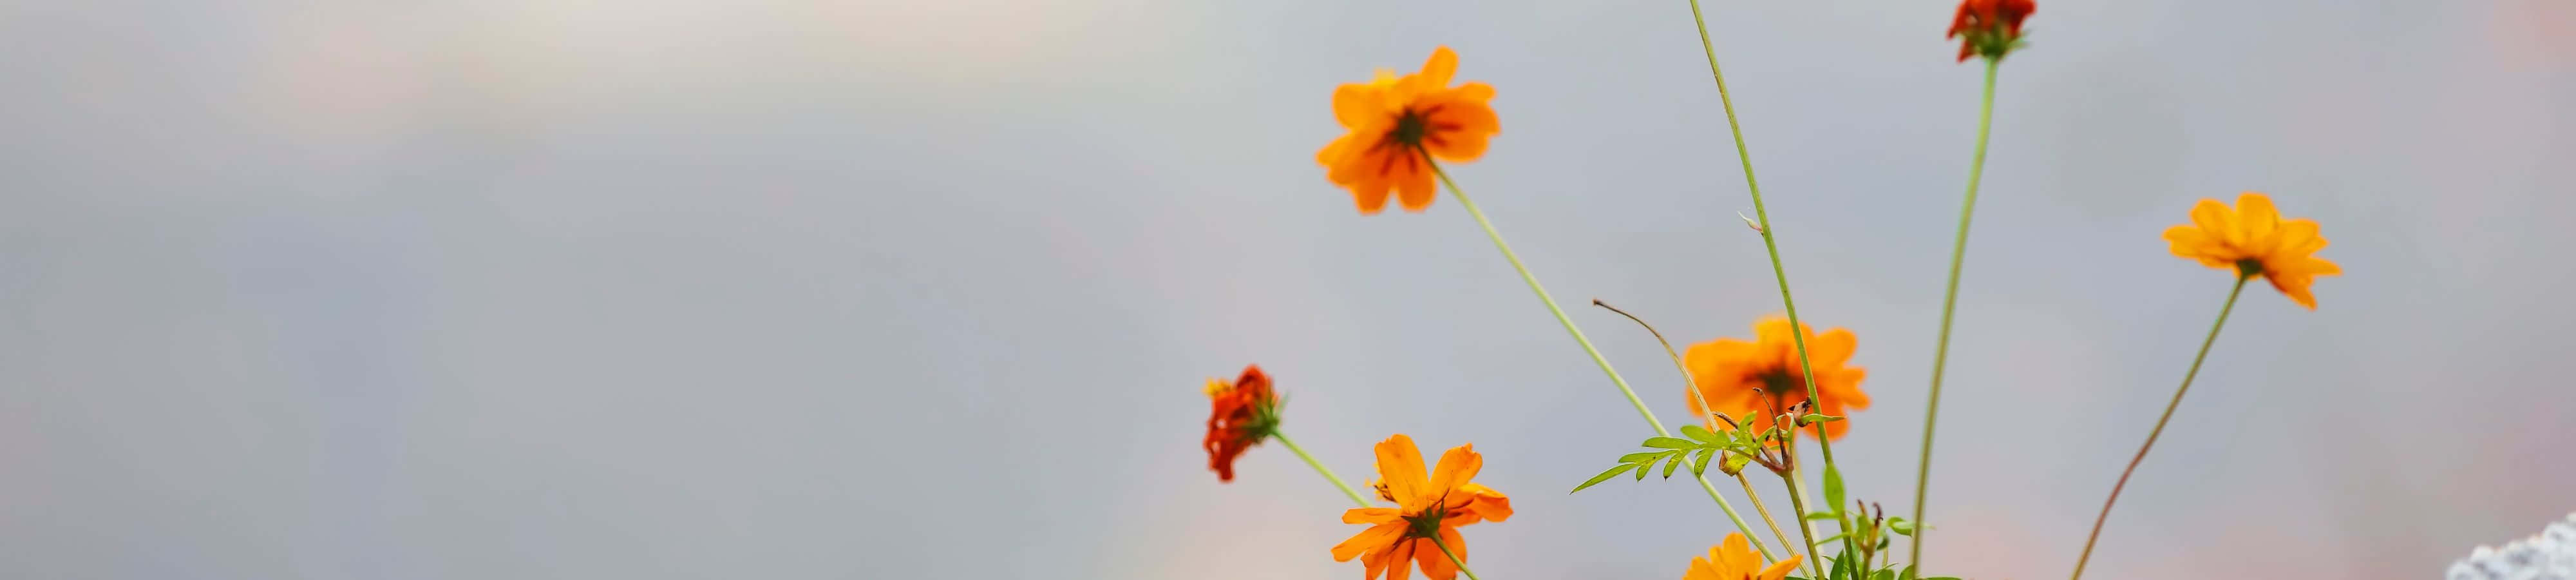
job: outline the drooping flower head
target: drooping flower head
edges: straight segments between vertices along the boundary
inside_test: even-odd
[[[1682,580],[1781,580],[1802,562],[1802,556],[1793,554],[1766,567],[1762,567],[1760,556],[1750,548],[1744,535],[1740,533],[1730,533],[1719,545],[1711,547],[1706,558],[1694,557]]]
[[[1380,482],[1375,484],[1381,497],[1397,504],[1395,508],[1359,508],[1345,511],[1343,522],[1372,526],[1331,549],[1335,561],[1363,560],[1366,580],[1407,580],[1412,566],[1418,562],[1426,577],[1436,580],[1453,580],[1458,570],[1439,546],[1444,543],[1462,562],[1468,558],[1467,548],[1456,528],[1484,521],[1503,521],[1511,515],[1508,499],[1498,492],[1469,482],[1480,470],[1482,459],[1469,444],[1447,450],[1427,476],[1417,447],[1407,435],[1395,434],[1375,446]]]
[[[1256,365],[1248,365],[1236,381],[1230,382],[1214,378],[1208,380],[1205,392],[1212,402],[1203,446],[1209,455],[1209,468],[1220,475],[1220,480],[1230,482],[1233,477],[1233,461],[1250,447],[1269,437],[1277,427],[1279,400],[1272,388],[1270,378]]]
[[[1329,180],[1351,192],[1362,215],[1382,211],[1392,190],[1407,211],[1419,212],[1429,207],[1436,195],[1435,176],[1429,158],[1462,163],[1481,157],[1491,136],[1499,132],[1498,119],[1488,103],[1495,93],[1491,86],[1473,81],[1454,87],[1448,86],[1458,63],[1456,54],[1444,46],[1436,49],[1419,72],[1399,77],[1382,69],[1371,83],[1341,84],[1333,94],[1334,115],[1346,132],[1317,153],[1317,161],[1327,169]]]
[[[2190,213],[2192,223],[2170,227],[2163,235],[2174,255],[2198,261],[2211,268],[2236,271],[2242,277],[2261,275],[2276,289],[2304,307],[2314,311],[2315,303],[2310,287],[2316,276],[2340,275],[2339,265],[2312,255],[2329,243],[2319,235],[2319,223],[2309,219],[2282,219],[2269,198],[2262,193],[2242,192],[2233,209],[2215,199],[2200,200]]]
[[[1946,37],[1951,38],[1963,37],[1958,60],[1963,62],[1972,56],[1982,56],[1989,59],[2000,59],[2018,45],[2022,35],[2022,21],[2035,11],[2034,0],[1962,0]]]
[[[1688,398],[1694,414],[1706,415],[1700,400],[1731,417],[1742,417],[1746,412],[1760,411],[1748,427],[1758,432],[1772,427],[1774,410],[1785,412],[1799,403],[1810,400],[1789,321],[1772,316],[1756,323],[1754,341],[1725,338],[1693,345],[1685,352],[1685,363],[1701,396]],[[1859,388],[1866,375],[1865,368],[1846,365],[1856,348],[1856,336],[1847,329],[1833,328],[1820,335],[1800,324],[1815,377],[1815,386],[1823,395],[1816,398],[1816,413],[1843,417],[1849,409],[1866,409],[1870,404],[1869,396]],[[1826,437],[1838,439],[1849,429],[1850,420],[1809,425],[1810,432],[1821,426]]]

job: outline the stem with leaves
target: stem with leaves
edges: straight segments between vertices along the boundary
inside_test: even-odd
[[[1552,314],[1602,370],[1658,435],[1669,437],[1671,433],[1641,400],[1635,392],[1554,300],[1502,237],[1486,216],[1429,155],[1427,151],[1416,152],[1464,209],[1475,219],[1498,249]],[[1753,530],[1703,476],[1696,478],[1707,493],[1741,532],[1751,537]],[[1769,551],[1765,549],[1761,552],[1770,559]]]
[[[1645,329],[1654,337],[1667,353],[1668,357],[1685,380],[1684,389],[1689,396],[1707,415],[1700,420],[1704,428],[1714,430],[1723,416],[1707,403],[1703,395],[1697,388],[1691,372],[1680,356],[1665,337],[1650,324],[1635,315],[1595,298],[1591,304],[1611,311],[1629,319]],[[1748,499],[1779,541],[1786,547],[1795,545],[1786,537],[1745,476],[1739,471],[1733,475],[1742,486]],[[1752,531],[1745,531],[1746,539],[1769,560],[1773,557]],[[1702,474],[1697,474],[1703,487],[1713,496],[1717,493]],[[1731,510],[1728,514],[1741,531],[1746,525]]]

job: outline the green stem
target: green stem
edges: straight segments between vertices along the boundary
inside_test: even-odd
[[[1613,382],[1632,405],[1659,435],[1669,437],[1671,433],[1641,400],[1630,386],[1564,312],[1501,236],[1486,216],[1426,152],[1417,152],[1458,202],[1477,222],[1502,254],[1560,323]],[[1707,480],[1704,475],[1697,477],[1704,490],[1741,531],[1751,537],[1753,530]]]
[[[1749,499],[1777,539],[1786,546],[1796,545],[1788,539],[1772,516],[1759,500],[1754,488],[1749,484],[1749,479],[1739,471],[1735,476],[1743,488]],[[1752,539],[1751,534],[1747,534],[1748,540]]]
[[[1782,473],[1791,495],[1791,500],[1798,515],[1799,526],[1808,551],[1806,561],[1810,568],[1811,578],[1821,579],[1826,578],[1821,563],[1822,558],[1815,543],[1816,532],[1812,521],[1805,517],[1809,509],[1805,496],[1801,490],[1802,484],[1796,469],[1792,468]]]
[[[1626,317],[1647,330],[1667,352],[1668,357],[1685,380],[1685,390],[1692,400],[1710,415],[1710,419],[1703,419],[1704,427],[1715,428],[1715,418],[1719,412],[1709,405],[1696,387],[1692,374],[1669,342],[1661,333],[1641,318],[1595,298],[1593,304]],[[1707,481],[1704,473],[1695,474],[1704,489],[1713,498],[1717,498],[1729,517],[1748,540],[1767,560],[1777,560],[1735,511],[1723,501],[1713,485]],[[1736,476],[1743,485],[1748,498],[1785,547],[1792,546],[1761,502],[1751,486],[1739,472]]]
[[[2071,580],[2080,578],[2105,522],[2117,498],[2134,471],[2144,459],[2182,400],[2229,315],[2242,289],[2251,278],[2252,274],[2240,274],[2210,331],[2200,348],[2176,392],[2151,431],[2149,436],[2118,479],[2095,522],[2074,570]]]
[[[1746,181],[1773,270],[1781,290],[1786,314],[1794,329],[1798,328],[1798,319],[1793,300],[1778,253],[1772,223],[1768,220],[1756,177],[1742,133],[1740,124],[1718,61],[1714,54],[1713,43],[1705,25],[1698,0],[1689,0],[1708,64],[1730,126],[1730,132]],[[1814,381],[1802,332],[1793,332],[1793,339],[1811,398],[1815,398]],[[1825,463],[1834,463],[1829,443],[1819,439]]]
[[[1965,251],[1987,151],[1999,59],[1987,59],[1986,64],[1976,140],[1972,156],[1972,163],[1954,242],[1936,344],[1936,355],[1933,364],[1913,505],[1913,522],[1916,528],[1909,542],[1909,563],[1919,564],[1923,538],[1927,533],[1923,521],[1926,509],[1929,473],[1937,413],[1941,395],[1954,311]]]
[[[1279,442],[1330,482],[1362,508],[1375,507],[1341,479],[1297,445],[1282,432],[1274,430],[1271,434],[1271,438]]]
[[[1433,535],[1432,540],[1453,563],[1457,568],[1471,580],[1480,580],[1455,553],[1450,547],[1446,546],[1445,541]],[[1426,577],[1429,571],[1425,571]]]

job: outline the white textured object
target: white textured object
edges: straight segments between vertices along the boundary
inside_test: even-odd
[[[2452,564],[2446,574],[2446,580],[2576,580],[2576,514],[2570,514],[2566,519],[2552,524],[2536,536],[2507,544],[2503,548],[2477,547],[2469,557]]]

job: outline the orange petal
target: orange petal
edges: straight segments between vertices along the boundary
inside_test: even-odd
[[[1390,580],[1407,580],[1410,576],[1410,569],[1419,540],[1399,540],[1389,554],[1388,563],[1391,569],[1387,577]]]
[[[1390,494],[1394,496],[1399,504],[1408,508],[1419,508],[1429,482],[1424,472],[1424,460],[1419,454],[1417,445],[1408,436],[1398,433],[1375,445],[1377,464],[1382,478],[1388,485]]]
[[[2310,254],[2325,247],[2328,241],[2320,236],[2318,223],[2309,219],[2293,219],[2283,221],[2276,238],[2275,252],[2293,255],[2303,255]]]
[[[1835,328],[1817,336],[1809,342],[1810,362],[1819,369],[1829,366],[1839,366],[1848,361],[1856,349],[1856,335],[1847,329]]]
[[[1373,117],[1384,116],[1385,106],[1382,101],[1384,88],[1361,84],[1344,84],[1337,87],[1333,95],[1333,109],[1338,122],[1345,128],[1357,128],[1367,124]]]
[[[2237,231],[2235,239],[2241,248],[2269,247],[2268,243],[2280,222],[2279,214],[2268,197],[2260,193],[2248,191],[2240,195],[2237,202]]]
[[[1375,524],[1401,521],[1401,511],[1394,508],[1353,508],[1346,511],[1341,521],[1346,524],[1357,524],[1366,523]]]
[[[2221,243],[2228,243],[2233,241],[2230,237],[2234,230],[2233,223],[2234,212],[2224,204],[2214,199],[2204,199],[2197,202],[2190,212],[2190,217],[2196,227]]]
[[[1450,494],[1463,484],[1471,480],[1481,470],[1482,460],[1481,455],[1473,451],[1472,444],[1465,444],[1446,451],[1433,471],[1429,492],[1436,494]],[[1459,497],[1458,500],[1472,500],[1472,494],[1465,494],[1467,497]]]
[[[1457,55],[1447,46],[1439,46],[1431,54],[1418,74],[1425,88],[1432,89],[1447,88],[1457,66]]]
[[[1390,559],[1389,555],[1393,550],[1392,545],[1367,553],[1361,557],[1365,568],[1365,579],[1370,580],[1377,580],[1385,569]]]
[[[1475,499],[1469,506],[1480,520],[1499,522],[1507,520],[1514,513],[1507,495],[1480,484],[1469,483],[1461,486],[1460,491],[1472,494]]]
[[[1426,539],[1412,540],[1417,544],[1414,550],[1415,560],[1419,565],[1425,577],[1435,580],[1452,580],[1456,574],[1456,568],[1439,550],[1437,545]]]
[[[1333,547],[1331,552],[1336,562],[1346,561],[1371,549],[1383,549],[1403,535],[1407,528],[1406,524],[1399,522],[1373,526]]]
[[[1453,95],[1458,98],[1480,103],[1488,101],[1494,97],[1495,91],[1493,87],[1485,83],[1479,82],[1468,82],[1460,85],[1454,90]]]
[[[1756,578],[1760,580],[1780,580],[1795,569],[1802,561],[1802,555],[1792,554],[1786,558],[1775,563],[1771,567],[1762,570]]]
[[[1426,210],[1434,201],[1437,191],[1434,181],[1434,176],[1427,168],[1417,166],[1424,161],[1415,153],[1407,153],[1403,164],[1416,167],[1408,173],[1397,175],[1394,183],[1397,189],[1400,202],[1407,212],[1420,212]]]

